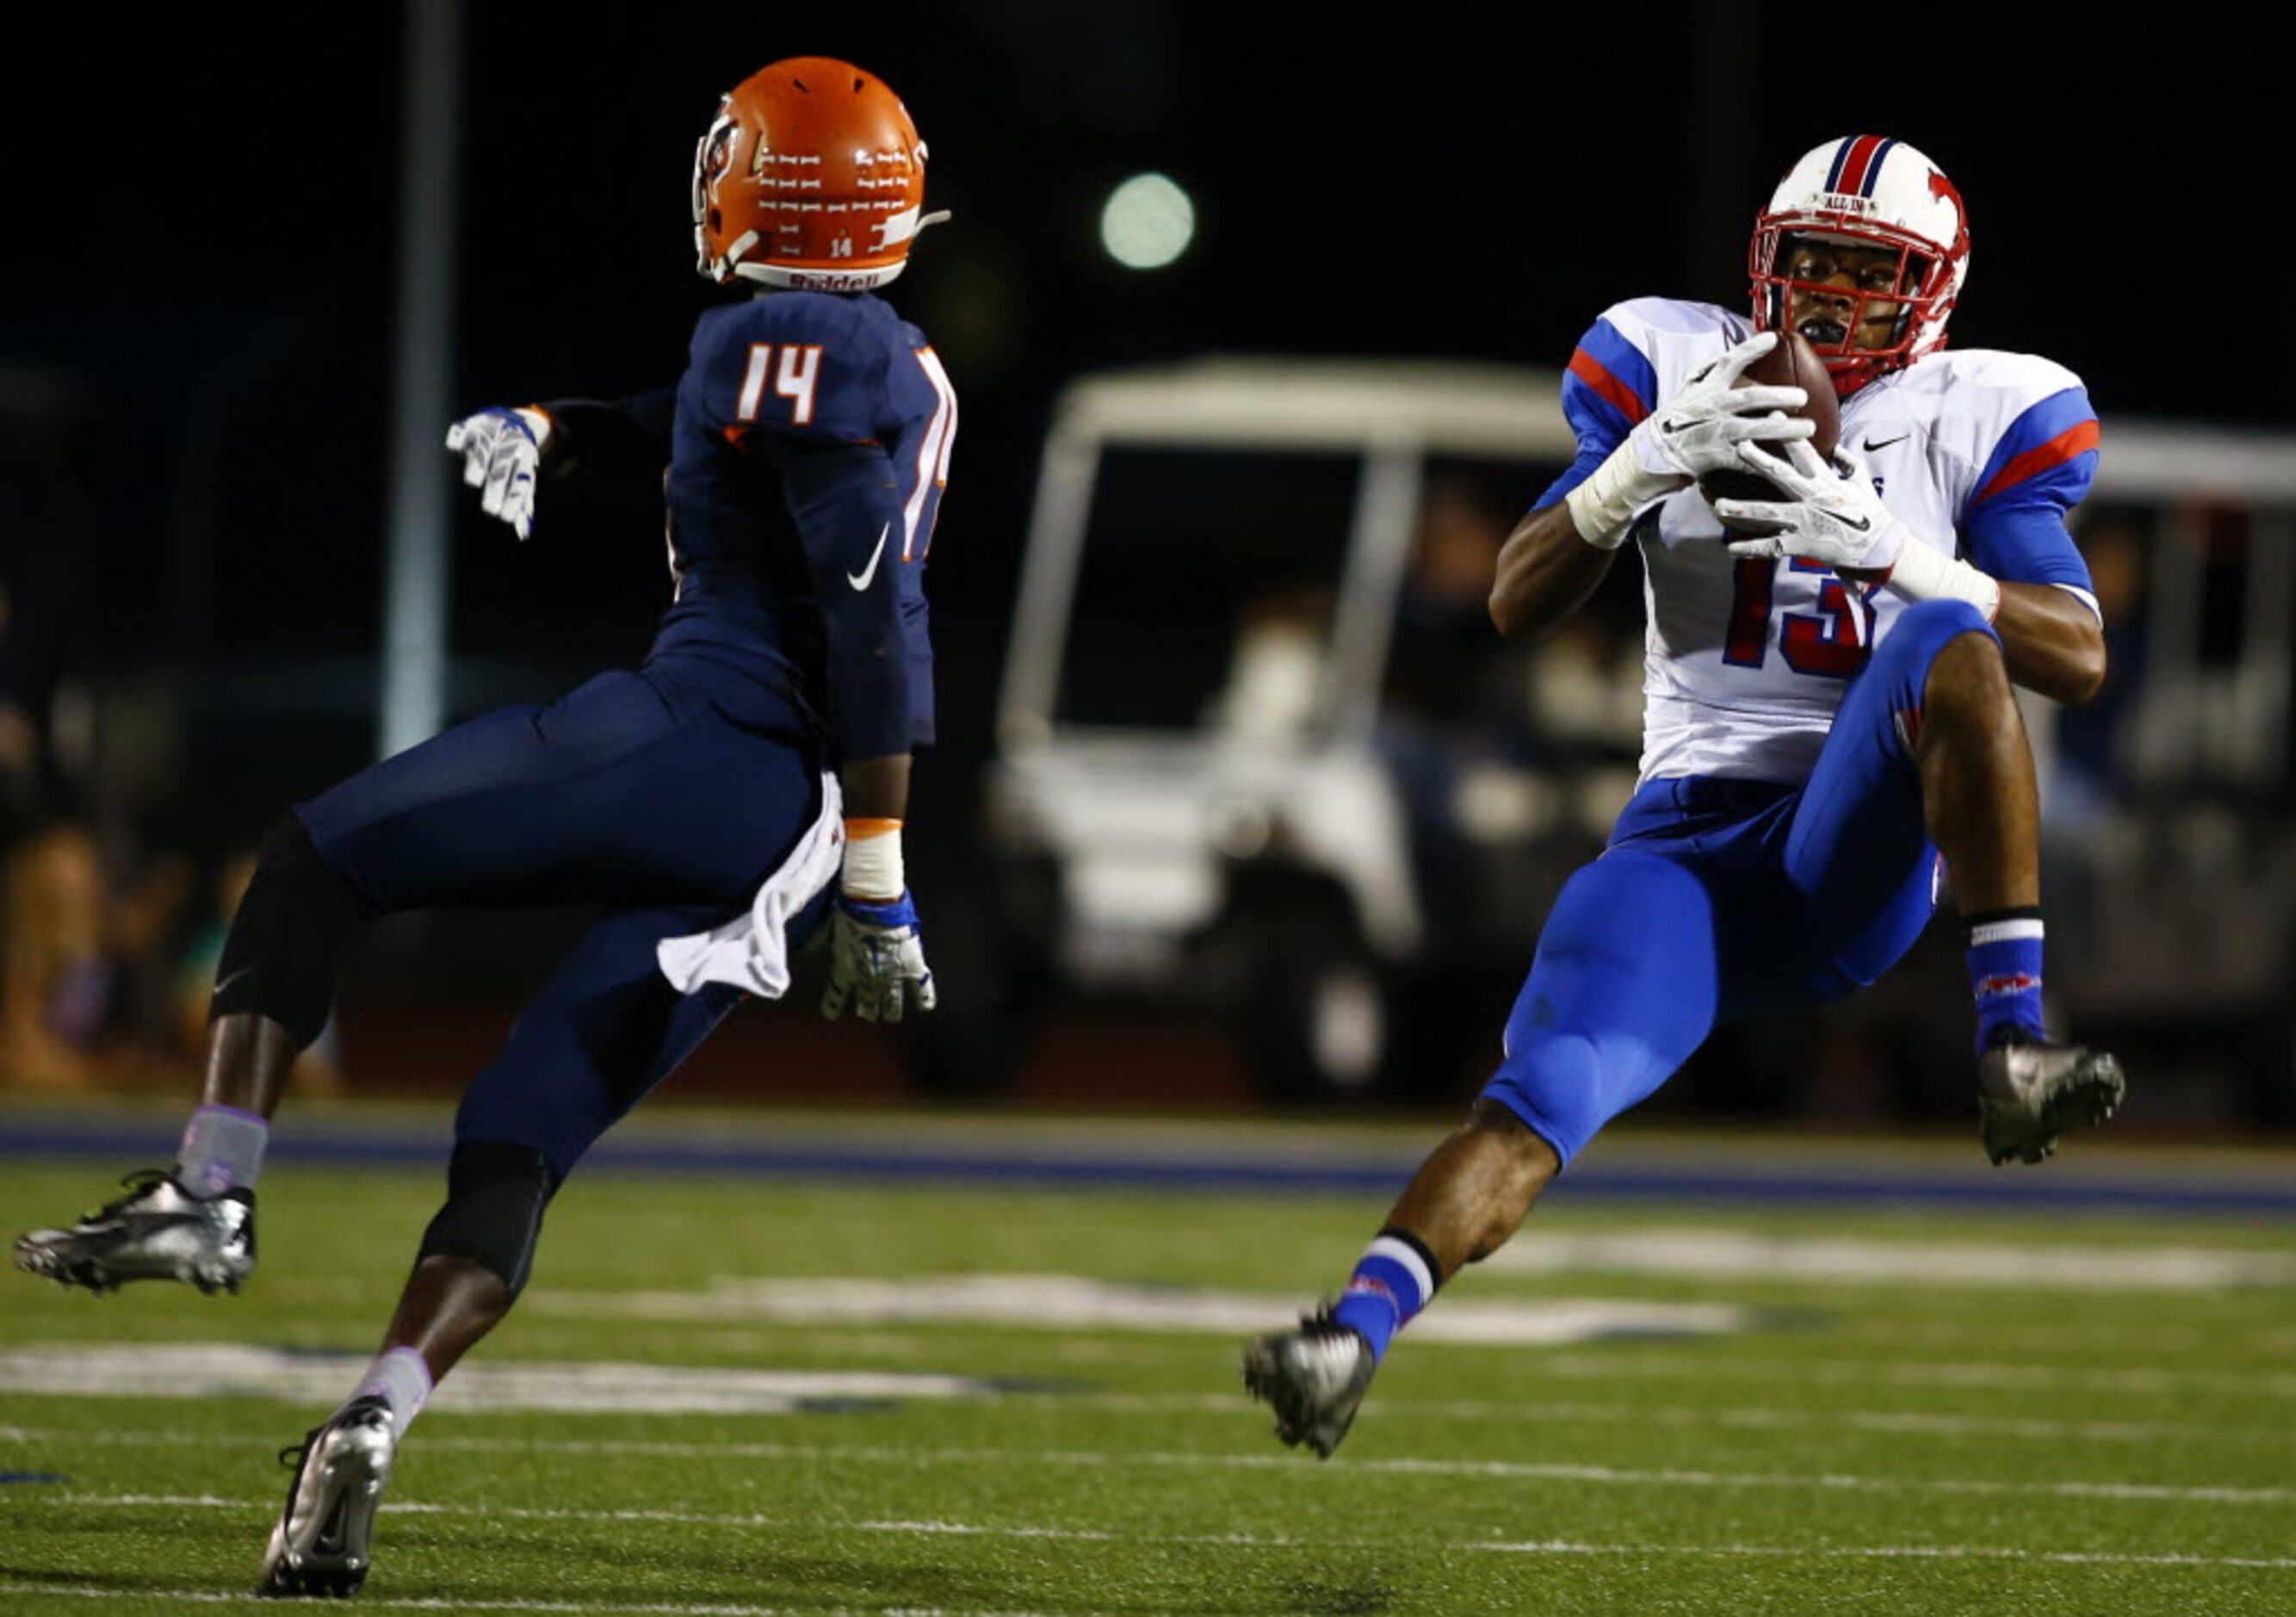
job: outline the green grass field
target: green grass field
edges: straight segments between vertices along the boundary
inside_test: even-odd
[[[1386,1363],[1353,1435],[1328,1464],[1279,1447],[1234,1379],[1242,1318],[1270,1326],[1341,1281],[1384,1207],[1360,1196],[1103,1192],[598,1170],[578,1178],[554,1210],[527,1301],[413,1427],[381,1517],[365,1605],[384,1611],[1013,1613],[2284,1613],[2296,1611],[2296,1238],[2284,1219],[1553,1199],[1505,1255],[1452,1285]],[[366,1359],[442,1182],[439,1171],[280,1164],[263,1182],[262,1270],[236,1301],[146,1285],[102,1301],[9,1274],[0,1286],[0,1611],[156,1613],[244,1597],[288,1479],[274,1453],[322,1417]],[[0,1159],[0,1231],[51,1222],[96,1200],[114,1163]],[[1461,1325],[1528,1342],[1447,1341],[1434,1322]]]

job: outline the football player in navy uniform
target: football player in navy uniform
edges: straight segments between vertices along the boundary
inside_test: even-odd
[[[447,439],[487,511],[528,536],[540,482],[630,471],[664,480],[672,601],[642,667],[602,675],[547,706],[505,709],[451,729],[297,806],[269,841],[218,962],[204,1090],[172,1168],[130,1177],[127,1194],[73,1226],[20,1237],[19,1267],[97,1292],[152,1277],[236,1292],[254,1267],[255,1183],[288,1066],[327,1021],[341,948],[359,923],[406,908],[590,902],[603,911],[513,1026],[503,1052],[469,1086],[457,1112],[447,1201],[430,1225],[378,1357],[343,1406],[308,1436],[262,1570],[265,1593],[349,1595],[365,1580],[373,1522],[398,1442],[439,1378],[506,1315],[525,1283],[545,1206],[588,1147],[686,1056],[744,995],[783,991],[791,948],[825,923],[830,932],[824,1012],[890,1022],[933,1006],[934,991],[900,850],[913,748],[934,735],[923,572],[957,425],[955,391],[927,340],[875,293],[899,275],[922,225],[926,148],[901,102],[881,80],[843,61],[803,57],[770,64],[724,97],[697,148],[691,200],[701,274],[753,294],[701,316],[676,387],[629,401],[488,409],[454,425]]]
[[[1389,1342],[1452,1274],[1508,1240],[1541,1192],[1602,1126],[1662,1085],[1719,1022],[1815,1005],[1876,981],[1930,922],[1945,863],[1964,934],[1976,1008],[1976,1088],[1981,1142],[1994,1162],[2047,1157],[2063,1130],[2104,1120],[2125,1089],[2111,1055],[2052,1039],[2043,1029],[2037,782],[2012,684],[2071,703],[2092,697],[2106,672],[2098,604],[2064,519],[2087,491],[2097,459],[2098,423],[2077,375],[2035,355],[1945,349],[1946,325],[1966,277],[1970,238],[1959,193],[1928,158],[1902,141],[1864,135],[1824,143],[1795,163],[1758,218],[1751,245],[1751,309],[1642,297],[1612,306],[1582,338],[1562,389],[1579,453],[1503,548],[1488,606],[1501,633],[1536,636],[1583,605],[1629,539],[1643,565],[1647,616],[1642,781],[1602,854],[1559,894],[1503,1038],[1501,1063],[1464,1122],[1419,1169],[1333,1306],[1246,1349],[1245,1385],[1274,1408],[1278,1437],[1327,1457],[1349,1428]],[[1829,464],[1812,448],[1804,389],[1733,384],[1789,330],[1815,348],[1841,402],[1840,442]],[[1708,501],[1696,480],[1750,469],[1769,481],[1776,499]]]

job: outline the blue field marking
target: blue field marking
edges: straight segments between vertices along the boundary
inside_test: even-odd
[[[57,1484],[70,1482],[70,1477],[64,1474],[41,1472],[0,1471],[0,1485],[19,1484]]]
[[[584,1170],[856,1179],[910,1183],[959,1182],[1048,1187],[1391,1196],[1406,1182],[1416,1158],[1288,1154],[1279,1143],[1247,1155],[1248,1147],[1230,1146],[1216,1160],[1145,1151],[1091,1153],[980,1148],[898,1150],[873,1145],[777,1144],[758,1138],[728,1143],[608,1137],[585,1160]],[[1607,1166],[1582,1161],[1557,1185],[1557,1195],[1629,1201],[1860,1205],[1891,1203],[2271,1216],[2296,1213],[2296,1185],[2205,1182],[2197,1168],[2179,1178],[2057,1176],[2032,1172],[1964,1177],[1900,1165],[1824,1171],[1775,1163],[1734,1171],[1709,1164]],[[445,1129],[420,1134],[371,1129],[305,1129],[285,1125],[271,1142],[269,1161],[300,1165],[442,1167],[449,1149]],[[89,1159],[121,1163],[165,1160],[165,1130],[125,1130],[119,1120],[13,1119],[0,1114],[0,1156]]]

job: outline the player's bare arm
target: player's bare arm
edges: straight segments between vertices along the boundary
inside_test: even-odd
[[[912,760],[910,754],[905,752],[846,761],[840,769],[848,817],[898,820],[906,817]]]
[[[1488,610],[1502,636],[1536,640],[1549,635],[1588,600],[1610,570],[1618,552],[1588,545],[1580,535],[1565,502],[1528,513],[1516,526],[1500,552]]]
[[[2002,582],[1999,610],[1993,625],[1999,637],[2011,681],[2060,702],[2080,706],[2092,700],[2102,688],[2107,671],[2107,655],[2101,621],[2079,597],[2054,586]]]

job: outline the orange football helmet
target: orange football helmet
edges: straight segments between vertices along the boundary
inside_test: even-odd
[[[697,146],[692,198],[699,272],[716,283],[744,279],[783,288],[851,292],[882,286],[899,275],[916,233],[947,215],[922,213],[927,150],[901,100],[881,80],[848,62],[827,57],[799,57],[767,65],[721,98],[715,119]]]

